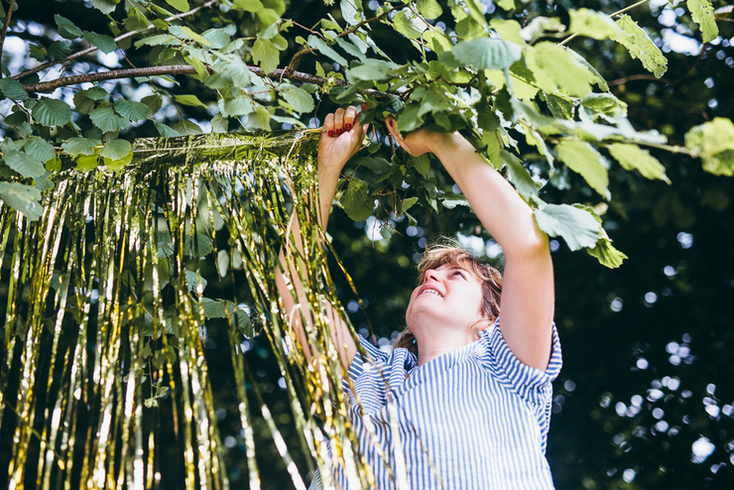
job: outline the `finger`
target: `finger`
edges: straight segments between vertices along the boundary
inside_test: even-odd
[[[342,108],[338,108],[334,114],[334,135],[340,135],[344,130],[344,116],[346,111]]]
[[[329,113],[325,118],[324,123],[324,130],[328,136],[334,136],[334,115],[333,113]]]
[[[357,124],[358,118],[357,108],[353,106],[349,106],[345,111],[344,120],[344,131],[350,131]]]

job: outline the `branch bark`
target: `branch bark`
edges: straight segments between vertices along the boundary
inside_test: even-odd
[[[68,62],[94,52],[98,50],[97,46],[92,45],[67,57],[61,60],[52,60],[34,67],[11,77],[17,80],[28,76],[38,72],[44,69],[55,65],[67,63]],[[165,21],[169,22],[183,18],[193,14],[216,3],[219,0],[210,0],[205,3],[189,11],[166,18]],[[152,24],[146,29],[138,31],[130,31],[114,38],[116,43],[127,38],[143,33],[155,28]]]
[[[9,26],[15,4],[15,0],[11,0],[8,9],[4,23],[2,28],[2,32],[0,34],[0,60],[2,59],[2,55],[3,51],[4,41],[7,35],[7,30]]]

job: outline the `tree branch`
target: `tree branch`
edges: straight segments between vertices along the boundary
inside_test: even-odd
[[[0,60],[2,59],[2,55],[3,51],[4,41],[6,38],[7,32],[15,5],[15,0],[11,0],[9,6],[3,26],[2,31],[0,34]]]
[[[61,60],[52,60],[34,67],[11,77],[16,80],[31,75],[51,66],[59,64],[63,64],[78,58],[94,52],[98,50],[97,46],[91,45],[90,46],[67,57]],[[205,8],[209,7],[219,0],[210,0],[205,3],[186,12],[168,17],[164,21],[169,22],[189,16]],[[114,38],[115,43],[128,38],[156,28],[152,25],[145,29],[138,31],[130,31]]]
[[[50,81],[36,84],[22,85],[26,91],[40,93],[52,92],[58,87],[76,85],[83,83],[126,78],[187,74],[196,74],[195,67],[188,65],[169,65],[152,67],[116,70],[65,77]],[[295,71],[288,73],[286,69],[277,69],[268,75],[260,67],[248,66],[250,71],[259,76],[279,79],[284,78],[296,81],[315,84],[321,86],[329,84],[337,86],[350,86],[349,82],[344,80],[321,77],[307,73]],[[376,98],[387,98],[389,94],[373,89],[368,89],[361,92]]]
[[[669,80],[665,78],[658,78],[653,75],[649,74],[635,74],[637,75],[632,75],[611,81],[606,83],[610,86],[614,86],[626,83],[626,82],[638,80],[647,80],[659,82],[667,84],[672,84]]]

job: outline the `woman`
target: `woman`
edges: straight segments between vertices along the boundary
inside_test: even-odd
[[[339,349],[340,360],[350,378],[344,384],[349,396],[352,422],[360,440],[360,448],[374,473],[376,489],[553,489],[549,467],[544,455],[552,400],[551,382],[558,374],[561,362],[560,347],[553,323],[554,300],[553,271],[547,237],[537,227],[531,209],[501,175],[485,162],[461,135],[418,130],[403,138],[398,131],[396,121],[391,117],[385,122],[394,140],[414,157],[432,151],[455,181],[484,226],[502,247],[505,255],[504,278],[500,281],[498,272],[481,265],[470,253],[456,249],[431,249],[423,260],[418,288],[413,291],[406,314],[407,333],[392,354],[384,354],[363,339],[359,339],[370,358],[357,357],[357,347],[347,327],[333,310],[329,315],[333,340]],[[326,116],[319,148],[320,222],[325,228],[341,169],[359,149],[367,127],[360,125],[356,107],[350,107]],[[312,355],[292,296],[280,271],[276,280],[307,357]],[[341,472],[337,472],[338,483],[350,489]],[[306,300],[296,285],[300,301]]]

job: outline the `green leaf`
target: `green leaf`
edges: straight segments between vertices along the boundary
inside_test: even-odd
[[[182,26],[181,30],[188,38],[193,40],[205,47],[208,47],[212,44],[208,40],[191,29],[186,26]]]
[[[703,169],[715,175],[734,176],[734,125],[730,119],[717,117],[710,121],[698,126],[693,127],[685,136],[685,143],[687,147],[703,159]]]
[[[549,204],[543,204],[540,208],[534,211],[534,215],[539,228],[548,235],[555,237],[562,237],[572,251],[578,250],[585,247],[594,247],[600,237],[601,227],[596,218],[587,211],[570,205],[563,204],[559,205]]]
[[[24,148],[28,154],[44,163],[55,158],[56,154],[53,146],[47,142],[42,138],[36,136],[32,136],[26,142]]]
[[[197,292],[198,285],[199,279],[197,279],[197,273],[193,271],[185,270],[185,276],[187,285],[190,291]],[[202,287],[202,291],[198,291],[200,295],[203,290],[207,286],[208,282],[204,277],[200,277]]]
[[[43,209],[39,201],[42,196],[40,191],[34,187],[17,183],[12,183],[0,182],[0,198],[9,206],[24,214],[27,219],[31,221],[37,220],[43,214]]]
[[[393,18],[393,28],[397,31],[405,36],[409,39],[418,39],[428,27],[425,21],[418,16],[416,16],[410,9],[406,8],[396,14]]]
[[[174,125],[173,129],[181,135],[196,135],[203,134],[202,128],[195,123],[186,119],[182,119],[184,120],[179,121]]]
[[[113,106],[105,106],[91,111],[89,115],[94,125],[104,132],[119,131],[129,126],[131,121],[117,114]]]
[[[601,155],[589,144],[581,141],[569,140],[562,140],[555,148],[559,159],[567,165],[572,170],[580,174],[592,188],[598,192],[601,196],[606,197],[608,184],[608,174],[607,170],[601,163]]]
[[[358,24],[363,17],[361,13],[357,8],[354,0],[340,0],[340,10],[343,18],[346,23],[353,26]]]
[[[156,129],[159,133],[161,137],[167,138],[178,137],[182,135],[172,128],[156,120],[153,121],[153,122]]]
[[[429,30],[424,33],[423,38],[426,43],[427,43],[429,48],[436,53],[439,54],[446,51],[451,51],[454,45],[450,38],[443,33],[432,30]]]
[[[129,155],[132,151],[131,144],[125,140],[117,139],[108,142],[100,152],[101,157],[115,161],[120,160]]]
[[[370,199],[366,183],[357,178],[352,178],[349,183],[347,188],[341,197],[340,202],[346,213],[353,221],[362,221],[366,219],[372,214],[374,200]]]
[[[92,6],[101,11],[105,15],[112,13],[115,9],[120,0],[91,0]]]
[[[374,172],[381,173],[389,172],[392,168],[389,162],[383,158],[360,157],[356,161],[357,166],[364,166],[368,168]]]
[[[77,138],[71,138],[62,144],[62,149],[69,155],[74,158],[80,155],[94,155],[96,146],[101,145],[101,140],[97,139],[75,137]]]
[[[114,40],[111,36],[104,35],[89,31],[84,31],[83,38],[101,50],[103,53],[108,54],[116,50],[117,46]]]
[[[199,100],[197,96],[189,94],[185,95],[175,95],[175,101],[180,104],[193,107],[201,107],[208,110],[208,106]]]
[[[272,73],[278,66],[280,53],[278,49],[274,46],[272,41],[265,39],[257,38],[253,46],[253,61],[257,64],[268,74]]]
[[[383,223],[380,227],[379,229],[380,233],[383,239],[388,240],[393,236],[396,230],[395,228],[392,224],[388,223]]]
[[[230,41],[230,36],[225,29],[221,28],[213,28],[205,31],[201,35],[209,44],[212,49],[220,49],[227,45]]]
[[[297,112],[304,113],[308,113],[314,110],[315,107],[313,99],[309,93],[302,89],[297,87],[292,87],[283,92],[282,93],[284,98]]]
[[[58,40],[50,44],[48,48],[48,54],[52,59],[57,60],[61,60],[67,57],[71,52],[70,48],[64,41]]]
[[[509,179],[515,187],[519,194],[526,199],[537,195],[538,191],[538,186],[532,178],[526,168],[522,164],[522,162],[519,158],[505,150],[501,150],[500,155],[503,162],[509,171]]]
[[[227,116],[232,116],[247,115],[253,112],[253,107],[252,103],[249,98],[242,96],[233,99],[225,100],[224,103],[224,110]]]
[[[13,100],[24,101],[29,99],[28,93],[27,93],[20,82],[11,78],[3,78],[0,82],[0,89],[5,96],[6,97]]]
[[[348,75],[358,80],[377,81],[381,81],[389,79],[388,73],[398,68],[396,64],[388,61],[372,59],[367,58],[364,63],[352,66]]]
[[[205,318],[209,319],[214,318],[226,318],[226,305],[225,301],[221,300],[216,300],[209,298],[203,297],[200,301],[203,306],[204,314]]]
[[[123,117],[132,121],[136,121],[146,119],[150,114],[150,109],[146,104],[121,98],[115,101],[114,106],[116,112]]]
[[[592,10],[584,8],[576,10],[569,10],[570,18],[569,34],[577,34],[599,40],[613,38],[617,30],[613,20],[605,14]]]
[[[150,114],[155,114],[162,106],[162,99],[158,94],[155,94],[144,97],[140,102],[148,106]]]
[[[419,174],[425,177],[430,169],[430,160],[427,154],[424,154],[418,157],[410,157],[409,161],[412,167],[414,167]]]
[[[438,18],[443,12],[443,10],[436,0],[417,0],[416,6],[419,12],[427,19],[433,20]]]
[[[567,49],[554,43],[545,41],[537,43],[534,47],[536,52],[534,59],[538,66],[566,93],[575,97],[583,97],[591,92],[591,88],[592,74],[587,68],[578,62],[574,55],[570,53]]]
[[[71,121],[72,112],[71,107],[62,100],[46,98],[41,98],[31,111],[34,118],[41,124],[45,126],[62,126]]]
[[[521,58],[522,54],[522,48],[517,44],[499,39],[493,38],[481,38],[472,40],[460,42],[453,49],[452,53],[455,59],[462,65],[470,65],[479,70],[490,69],[506,69]]]
[[[129,31],[138,31],[145,30],[149,26],[149,22],[145,16],[135,6],[129,5],[128,15],[124,22]]]
[[[193,257],[203,258],[213,251],[212,245],[213,245],[212,239],[204,233],[196,233],[196,242],[190,235],[186,234],[185,245],[185,252],[188,256]]]
[[[598,259],[599,263],[611,269],[620,267],[623,261],[628,258],[625,254],[617,249],[612,245],[610,240],[606,238],[602,238],[597,243],[595,247],[587,249],[587,252],[592,256]]]
[[[615,143],[609,146],[609,150],[612,157],[616,159],[625,170],[638,170],[642,176],[648,179],[655,179],[662,180],[670,184],[670,182],[665,173],[665,167],[655,158],[650,155],[649,151],[643,149],[636,145],[630,144]]]
[[[14,150],[4,154],[4,160],[6,165],[17,172],[22,176],[28,178],[34,178],[39,177],[44,174],[46,170],[43,165],[42,161],[22,151]]]
[[[509,12],[510,11],[515,9],[515,1],[513,0],[498,0],[495,2],[497,6],[504,10]]]
[[[706,43],[710,42],[718,37],[719,33],[711,0],[687,0],[686,4],[690,12],[693,21],[700,25],[702,36],[702,41]]]
[[[190,10],[190,8],[189,4],[187,0],[166,0],[166,4],[167,3],[177,10],[181,12],[186,12]]]
[[[240,9],[251,12],[257,12],[265,7],[260,0],[234,0],[235,6]]]
[[[33,44],[30,44],[29,49],[30,47],[29,54],[30,58],[35,59],[40,62],[48,61],[48,54],[45,48],[41,46]]]
[[[54,14],[54,19],[58,28],[57,31],[61,36],[67,39],[73,40],[78,38],[82,36],[82,30],[75,26],[73,22],[66,18],[60,15]]]
[[[615,40],[626,48],[632,57],[638,59],[642,62],[644,68],[651,72],[659,79],[667,71],[667,60],[660,50],[653,42],[645,31],[633,20],[624,13],[616,22],[619,27]]]
[[[324,40],[314,35],[310,35],[308,38],[308,46],[315,49],[325,56],[345,67],[348,66],[348,61],[327,44]]]

